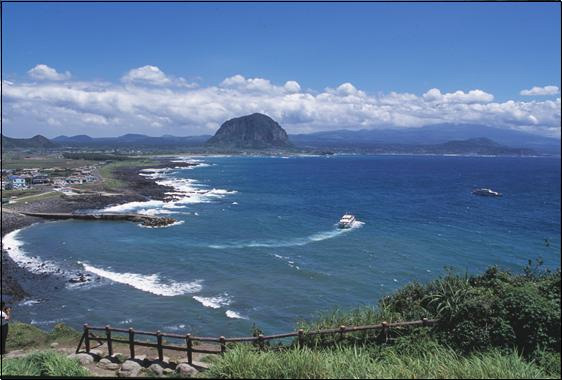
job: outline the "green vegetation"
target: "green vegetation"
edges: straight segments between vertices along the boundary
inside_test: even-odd
[[[222,358],[216,361],[207,375],[211,377],[234,378],[358,378],[373,377],[410,378],[414,377],[493,378],[560,378],[560,271],[543,270],[539,261],[536,265],[529,264],[521,274],[515,274],[492,267],[480,275],[459,275],[450,270],[442,277],[426,284],[412,283],[380,301],[377,307],[369,306],[349,311],[335,311],[316,320],[299,324],[305,331],[346,326],[377,324],[383,321],[392,322],[424,319],[440,319],[434,327],[392,328],[386,336],[379,332],[365,331],[339,336],[339,334],[307,337],[304,350],[299,350],[294,342],[287,348],[277,351],[268,346],[265,352],[257,352],[253,346],[235,346]]]
[[[114,171],[119,168],[128,167],[148,167],[155,164],[155,160],[148,158],[144,159],[134,158],[128,159],[130,160],[112,162],[102,166],[99,169],[100,176],[103,178],[104,187],[108,190],[113,190],[122,188],[126,186],[126,183],[116,178]]]
[[[46,376],[83,377],[90,376],[89,371],[81,366],[77,360],[68,358],[64,355],[53,351],[46,351],[42,352],[36,352],[22,358],[6,359],[2,359],[2,376]]]
[[[131,158],[126,155],[116,154],[112,154],[92,152],[78,152],[74,153],[68,152],[64,152],[63,157],[67,159],[78,160],[103,161],[111,160],[114,161],[119,161],[128,160]]]
[[[13,350],[31,348],[39,348],[48,346],[51,342],[66,343],[70,343],[75,344],[80,338],[81,334],[77,331],[61,323],[54,326],[53,330],[48,333],[32,325],[15,321],[10,324],[6,345],[8,352]]]
[[[92,161],[67,159],[51,156],[31,156],[26,158],[17,156],[8,156],[2,155],[2,168],[7,169],[42,168],[40,169],[49,168],[69,168],[71,169],[94,164]]]
[[[527,378],[547,378],[552,376],[534,364],[525,361],[515,351],[505,355],[495,351],[470,355],[466,357],[459,356],[454,350],[438,346],[414,353],[404,354],[395,349],[390,349],[380,352],[372,351],[362,348],[343,347],[339,348],[314,350],[307,348],[300,350],[295,348],[280,352],[257,352],[246,346],[238,346],[215,363],[204,375],[209,378],[242,378],[293,379],[333,378],[337,379],[360,378]]]

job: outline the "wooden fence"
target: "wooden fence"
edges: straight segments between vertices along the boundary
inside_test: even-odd
[[[260,351],[264,349],[267,341],[288,338],[297,338],[298,346],[303,348],[305,337],[324,335],[340,335],[342,338],[345,334],[362,331],[380,330],[385,337],[391,328],[425,326],[430,326],[438,321],[425,319],[415,321],[390,323],[384,322],[375,325],[355,326],[340,326],[339,328],[310,331],[299,330],[294,332],[265,336],[261,334],[257,336],[226,338],[222,336],[217,338],[213,337],[200,337],[189,334],[182,335],[169,333],[138,331],[131,328],[127,329],[113,328],[108,325],[104,327],[99,327],[84,325],[84,331],[75,353],[80,352],[81,346],[85,345],[86,352],[90,353],[92,341],[97,341],[100,345],[106,342],[109,355],[113,355],[113,342],[128,344],[131,358],[135,359],[135,346],[156,348],[160,362],[164,360],[163,350],[186,351],[188,363],[193,364],[193,353],[218,354],[224,354],[227,348],[227,343],[251,342],[258,345]],[[220,346],[220,350],[198,349],[194,342],[207,342],[216,343]],[[172,338],[184,340],[186,344],[181,346],[164,344],[162,338]],[[156,343],[135,340],[135,336],[149,336],[156,337]],[[112,332],[128,334],[128,339],[112,336]],[[102,331],[103,335],[96,335],[93,331]]]

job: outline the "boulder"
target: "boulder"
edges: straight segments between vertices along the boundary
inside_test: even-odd
[[[54,348],[53,349],[58,347],[60,345],[58,344],[60,343],[54,342],[50,344],[50,348]]]
[[[119,363],[115,363],[105,357],[98,362],[97,366],[100,368],[108,370],[118,370],[120,367]]]
[[[94,358],[92,355],[85,353],[81,353],[77,354],[71,354],[67,356],[69,358],[78,360],[82,365],[86,365],[90,364],[94,362]]]
[[[186,363],[181,363],[176,367],[176,371],[180,376],[181,377],[191,377],[197,374],[198,373],[197,369]]]
[[[149,366],[149,370],[154,374],[158,376],[162,376],[164,373],[164,368],[160,365],[156,363],[153,364]]]
[[[117,375],[120,377],[137,377],[142,368],[140,364],[135,361],[130,360],[126,360],[121,366],[120,370],[117,371]]]
[[[116,362],[120,363],[124,363],[127,359],[127,357],[122,353],[114,353],[110,358]]]

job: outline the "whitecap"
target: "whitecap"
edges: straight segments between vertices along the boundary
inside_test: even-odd
[[[221,308],[219,307],[224,306],[229,306],[232,301],[228,294],[224,292],[224,294],[218,296],[212,297],[206,297],[196,296],[192,297],[197,301],[200,302],[203,306],[215,309]]]
[[[225,313],[228,318],[237,319],[245,319],[247,320],[248,318],[243,316],[236,312],[231,310],[227,310]]]
[[[102,269],[83,263],[81,263],[86,271],[93,273],[101,277],[106,278],[112,281],[130,286],[142,291],[162,296],[176,296],[185,294],[198,292],[202,289],[201,280],[198,280],[190,282],[175,282],[173,281],[163,282],[158,274],[146,275],[124,272],[126,273],[120,273]]]

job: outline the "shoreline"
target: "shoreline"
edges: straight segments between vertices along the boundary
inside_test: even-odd
[[[22,286],[23,282],[34,284],[44,279],[47,274],[37,274],[19,266],[4,247],[3,239],[9,234],[38,223],[49,222],[44,219],[21,214],[19,212],[70,213],[82,210],[102,209],[112,205],[118,205],[130,202],[153,200],[163,200],[167,197],[166,193],[174,189],[170,187],[157,184],[155,180],[138,174],[145,167],[132,166],[115,169],[114,174],[117,179],[126,183],[126,188],[118,194],[111,195],[91,194],[72,196],[61,195],[57,197],[39,200],[29,203],[23,203],[7,205],[2,205],[2,245],[1,264],[2,278],[1,282],[2,298],[10,302],[17,302],[29,297],[33,296],[33,286]],[[172,162],[175,158],[157,158],[155,165],[150,165],[150,168],[166,168],[172,166],[181,166],[185,167],[194,166],[198,164]]]

